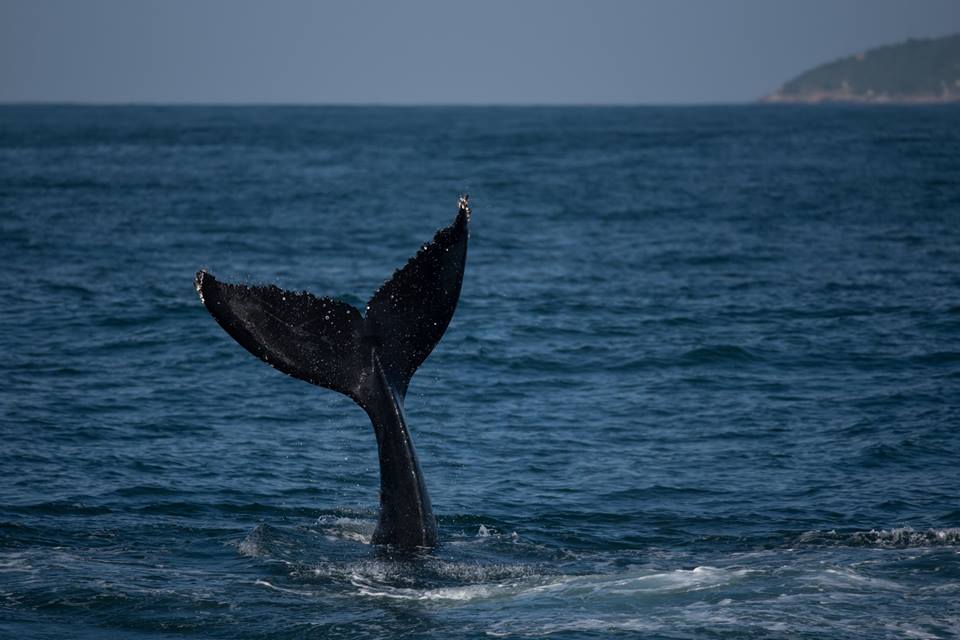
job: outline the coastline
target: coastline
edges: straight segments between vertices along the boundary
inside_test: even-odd
[[[868,95],[856,94],[840,91],[823,91],[794,95],[777,92],[762,97],[757,101],[762,104],[834,104],[838,103],[855,104],[913,105],[953,104],[960,103],[960,94],[952,93],[946,93],[939,95],[913,95],[893,96],[886,94],[876,94]]]

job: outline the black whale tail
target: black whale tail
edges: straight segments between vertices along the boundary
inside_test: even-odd
[[[376,378],[383,378],[401,404],[412,376],[440,340],[453,315],[460,293],[466,256],[470,210],[465,196],[460,199],[458,215],[450,226],[440,229],[432,240],[380,287],[367,304],[365,315],[349,304],[327,297],[316,297],[306,292],[289,292],[274,286],[251,286],[221,282],[203,269],[196,274],[195,286],[203,303],[223,329],[251,353],[286,374],[347,395],[370,412],[371,394],[378,394]]]
[[[275,286],[251,286],[223,283],[205,271],[198,272],[195,283],[202,302],[222,327],[247,350],[286,374],[348,395],[369,415],[377,438],[381,480],[379,521],[372,542],[408,550],[437,545],[437,528],[423,476],[405,418],[403,404],[410,379],[444,334],[458,302],[466,256],[470,213],[466,196],[460,199],[458,215],[451,225],[442,229],[409,262],[380,287],[366,305],[366,314],[343,302],[302,292],[287,292]]]

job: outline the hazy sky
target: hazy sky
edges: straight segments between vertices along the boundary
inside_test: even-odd
[[[479,0],[314,1],[298,0],[0,0],[0,101],[267,103],[688,103],[748,101],[761,96],[810,66],[880,44],[960,32],[960,0],[659,0],[655,1]]]

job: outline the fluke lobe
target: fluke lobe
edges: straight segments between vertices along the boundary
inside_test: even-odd
[[[287,375],[346,394],[365,410],[372,422],[378,445],[381,484],[380,513],[372,543],[407,549],[437,546],[437,530],[430,500],[404,414],[404,399],[411,377],[440,340],[453,315],[460,294],[467,250],[470,213],[467,196],[462,196],[454,223],[443,229],[380,288],[367,303],[365,314],[344,302],[303,292],[289,292],[274,286],[252,286],[222,283],[204,269],[196,274],[195,286],[204,305],[225,331],[250,352]]]

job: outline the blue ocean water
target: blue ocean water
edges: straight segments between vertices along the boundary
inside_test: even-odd
[[[960,632],[960,109],[936,108],[288,108],[0,107],[0,442],[0,638],[79,638],[537,638],[947,638]],[[193,273],[204,266],[223,279],[265,283],[342,298],[358,306],[455,213],[458,193],[471,194],[472,236],[461,302],[446,336],[412,381],[406,409],[440,525],[441,548],[418,557],[393,556],[368,545],[376,517],[378,468],[368,417],[346,398],[282,375],[244,352],[207,314],[193,290]]]

